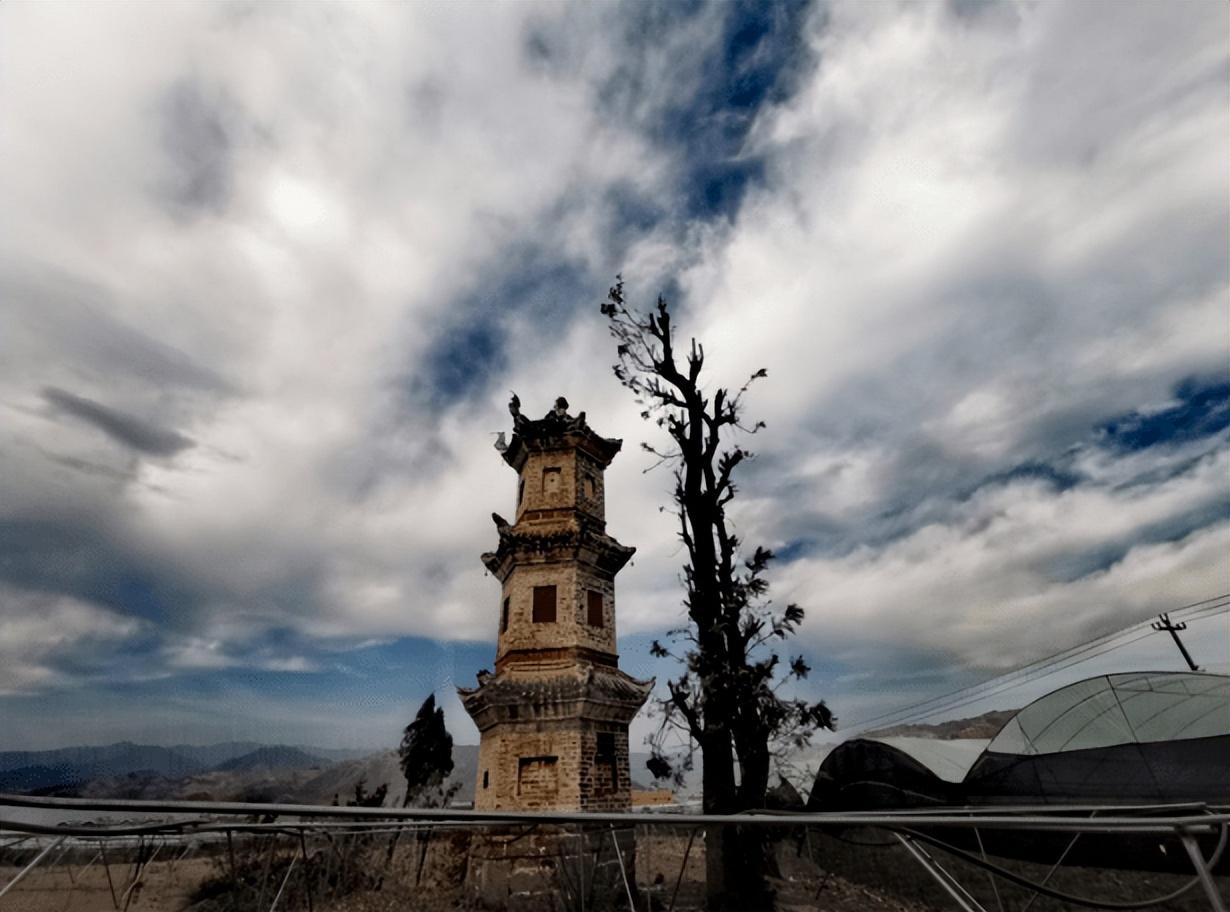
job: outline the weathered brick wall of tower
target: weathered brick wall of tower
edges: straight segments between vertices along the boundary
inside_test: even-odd
[[[496,673],[480,675],[479,687],[459,691],[481,734],[475,806],[480,809],[573,810],[619,810],[631,807],[628,726],[648,695],[652,682],[636,681],[618,669],[614,577],[634,552],[605,533],[604,472],[621,444],[593,433],[581,416],[568,416],[563,400],[539,422],[521,416],[514,400],[514,435],[501,455],[518,472],[518,498],[515,524],[494,515],[499,535],[498,549],[482,558],[501,583]]]

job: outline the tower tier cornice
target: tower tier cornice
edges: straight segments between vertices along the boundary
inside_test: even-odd
[[[654,680],[638,680],[619,670],[590,668],[579,671],[570,670],[551,675],[526,675],[499,673],[480,678],[480,686],[471,689],[457,688],[463,704],[482,732],[496,723],[533,724],[573,718],[630,722],[652,691]]]
[[[517,526],[500,527],[500,541],[496,551],[484,553],[481,558],[488,570],[501,581],[505,581],[516,565],[521,564],[573,561],[593,566],[612,576],[625,566],[635,553],[635,547],[626,546],[588,523],[575,524],[554,524],[541,528]]]

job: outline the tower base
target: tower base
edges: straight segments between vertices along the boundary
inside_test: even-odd
[[[545,826],[526,830],[489,831],[475,834],[471,840],[467,889],[470,899],[483,908],[516,912],[556,912],[560,909],[613,910],[637,910],[640,906],[635,877],[635,835],[633,827],[589,830],[583,833]]]

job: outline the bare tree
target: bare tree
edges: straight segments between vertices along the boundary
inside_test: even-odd
[[[730,439],[735,433],[756,434],[765,424],[743,424],[743,397],[752,383],[768,375],[760,368],[735,392],[719,387],[707,392],[703,383],[704,347],[692,339],[686,353],[677,353],[670,307],[660,296],[650,312],[640,313],[625,304],[622,279],[618,279],[601,308],[617,345],[616,378],[635,395],[643,417],[665,430],[670,442],[664,449],[645,443],[643,448],[674,468],[673,502],[688,560],[683,569],[687,623],[670,633],[667,645],[654,641],[652,653],[677,658],[684,668],[678,678],[667,682],[668,695],[659,702],[660,725],[650,740],[652,773],[658,778],[679,777],[691,767],[694,750],[700,749],[705,813],[725,814],[763,807],[774,755],[806,744],[818,728],[832,728],[836,720],[823,701],[813,702],[783,695],[787,683],[804,679],[810,670],[801,654],[783,663],[774,646],[795,633],[805,612],[793,603],[780,610],[767,598],[769,585],[765,577],[773,552],[758,546],[746,560],[725,510],[738,493],[734,472],[753,454]],[[764,880],[765,851],[755,829],[706,834],[707,903],[711,910],[768,908],[773,900]]]

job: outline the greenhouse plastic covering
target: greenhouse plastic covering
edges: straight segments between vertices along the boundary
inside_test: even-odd
[[[954,783],[960,783],[988,744],[987,739],[953,739],[943,740],[919,737],[892,736],[874,739],[902,751],[915,759],[943,781]]]
[[[1230,735],[1230,677],[1195,673],[1135,673],[1095,677],[1061,688],[1030,704],[1009,721],[991,742],[987,751],[1000,754],[1037,755],[1129,744],[1194,739]]]
[[[1152,804],[1182,802],[1230,804],[1230,676],[1187,672],[1153,672],[1097,676],[1049,692],[1017,713],[975,758],[981,743],[889,737],[850,739],[833,750],[819,767],[808,804],[812,810],[860,810],[947,805],[1102,803],[1111,804]]]

